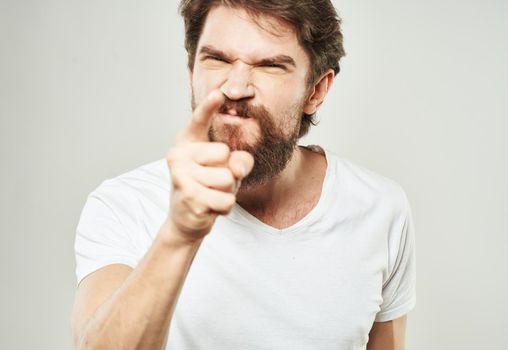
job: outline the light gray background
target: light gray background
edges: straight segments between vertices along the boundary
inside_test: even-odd
[[[335,2],[344,21],[345,46],[349,55],[320,114],[321,123],[303,143],[318,143],[399,182],[405,189],[412,205],[417,232],[417,308],[409,314],[407,336],[408,349],[420,350],[439,349],[508,349],[507,318],[507,187],[506,141],[507,119],[508,6],[506,1],[397,0],[369,1],[346,0]],[[75,287],[73,244],[75,227],[87,194],[105,179],[162,157],[190,114],[182,24],[176,12],[177,1],[76,0],[0,0],[0,126],[1,162],[0,201],[2,232],[0,247],[1,284],[0,349],[70,349],[69,318]]]

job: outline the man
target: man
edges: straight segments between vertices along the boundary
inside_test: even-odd
[[[339,69],[339,59],[344,55],[339,19],[330,1],[239,1],[185,0],[179,5],[186,24],[186,48],[189,54],[189,77],[192,88],[194,114],[165,158],[104,182],[89,196],[77,228],[76,245],[78,288],[72,320],[74,345],[79,349],[292,349],[352,349],[387,350],[404,348],[405,314],[415,306],[415,277],[414,236],[408,200],[399,185],[318,147],[298,147],[297,140],[307,132]]]

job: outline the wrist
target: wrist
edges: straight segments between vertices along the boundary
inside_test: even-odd
[[[194,237],[191,235],[180,230],[171,219],[168,218],[161,227],[157,236],[157,239],[161,241],[165,245],[176,247],[184,247],[197,248],[201,243],[204,237]]]

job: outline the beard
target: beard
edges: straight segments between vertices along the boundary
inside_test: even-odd
[[[231,150],[240,150],[249,152],[254,157],[254,166],[251,172],[241,181],[241,188],[245,189],[264,184],[269,180],[275,178],[285,169],[293,154],[297,144],[302,115],[303,103],[297,103],[290,107],[287,114],[276,118],[264,107],[250,105],[247,100],[230,100],[225,95],[225,101],[219,109],[219,113],[226,113],[230,109],[235,109],[239,116],[250,118],[258,123],[259,133],[254,137],[255,141],[252,145],[244,141],[247,131],[242,125],[230,125],[226,124],[217,129],[212,125],[208,133],[210,141],[217,142],[222,142],[228,145]],[[193,93],[192,98],[192,108],[195,109],[197,105]],[[277,125],[274,120],[281,120]]]

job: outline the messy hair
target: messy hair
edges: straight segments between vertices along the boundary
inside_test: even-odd
[[[185,27],[185,47],[188,54],[188,69],[193,70],[197,47],[207,15],[213,6],[221,5],[236,8],[242,8],[255,18],[261,15],[269,15],[283,20],[291,25],[295,31],[300,44],[309,56],[311,66],[307,81],[308,87],[312,87],[323,73],[329,69],[333,70],[336,76],[340,70],[339,60],[346,54],[343,45],[343,36],[341,30],[341,20],[330,0],[182,0],[179,7],[180,13],[184,19]],[[299,137],[306,135],[311,125],[316,125],[315,114],[310,115],[303,113]]]

